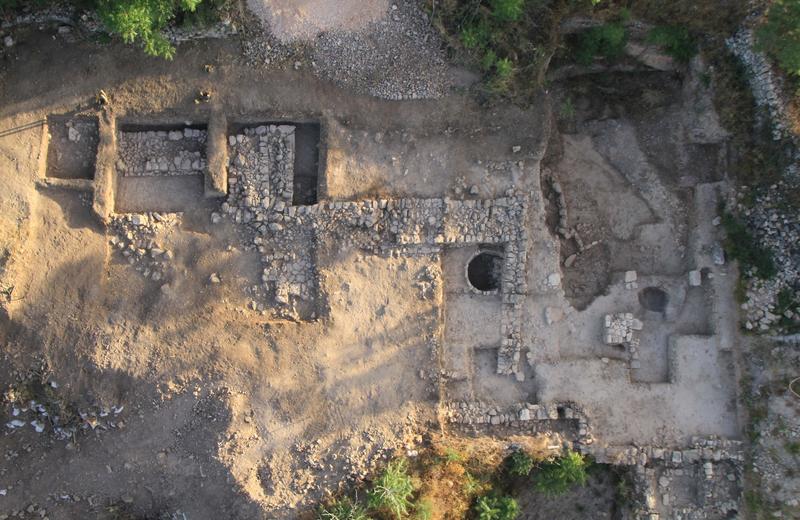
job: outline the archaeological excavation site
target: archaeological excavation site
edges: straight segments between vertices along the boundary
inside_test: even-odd
[[[786,56],[800,45],[800,2],[597,0],[93,0],[85,1],[0,1],[0,442],[0,519],[178,520],[275,519],[362,520],[667,520],[800,519],[800,118],[800,73]]]

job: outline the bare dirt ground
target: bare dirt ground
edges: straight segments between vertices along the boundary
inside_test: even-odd
[[[0,515],[37,514],[51,518],[112,518],[180,511],[191,519],[297,517],[308,513],[320,500],[366,478],[374,467],[392,455],[415,453],[430,431],[475,429],[501,437],[535,422],[605,462],[637,467],[652,484],[663,471],[677,482],[648,503],[647,510],[671,518],[708,505],[708,518],[724,518],[736,510],[740,476],[735,441],[740,439],[735,359],[736,321],[730,306],[736,268],[714,263],[714,209],[724,187],[725,139],[700,80],[702,64],[679,78],[671,73],[646,74],[625,91],[614,76],[565,81],[527,107],[480,105],[467,94],[451,92],[438,99],[391,101],[369,97],[319,78],[310,66],[255,68],[241,57],[241,46],[230,40],[206,40],[181,45],[174,62],[149,59],[130,47],[65,42],[47,31],[19,30],[15,47],[3,56],[0,129],[0,283],[12,290],[0,316],[5,396]],[[318,203],[302,205],[269,181],[271,219],[259,227],[253,186],[244,189],[245,212],[230,198],[204,198],[200,175],[125,177],[113,188],[111,216],[97,215],[103,179],[47,178],[48,151],[80,142],[55,133],[46,145],[47,117],[78,114],[97,116],[101,130],[96,173],[124,171],[117,156],[107,156],[115,122],[141,121],[192,128],[224,113],[232,129],[223,134],[231,171],[254,166],[235,147],[268,131],[292,143],[299,136],[269,123],[320,123]],[[384,4],[352,5],[311,2],[287,11],[287,3],[271,3],[263,13],[285,38],[306,38],[333,26],[354,29],[375,21]],[[567,507],[538,496],[524,496],[525,518],[610,518],[615,514],[611,477],[601,474]],[[314,272],[307,285],[294,283],[272,300],[257,299],[279,258],[264,259],[268,250],[291,256],[291,276]],[[478,290],[467,274],[469,260],[488,249],[504,258],[496,290]],[[697,488],[682,476],[697,475],[722,459],[713,483],[732,482],[707,505],[680,498]],[[455,402],[481,409],[479,421],[453,425],[445,410]],[[612,341],[610,320],[620,313],[632,336]],[[566,95],[577,108],[570,121],[554,122]],[[284,166],[299,147],[263,151]],[[380,209],[397,213],[385,229],[368,218]],[[664,296],[660,308],[642,294],[647,287]],[[149,231],[145,245],[126,235],[141,227]],[[100,88],[112,99],[105,109],[94,102]],[[58,428],[54,415],[70,419],[72,428]],[[195,102],[200,90],[211,92],[209,103]],[[303,224],[296,235],[278,235]]]
[[[251,0],[248,5],[252,11],[268,24],[275,36],[284,41],[292,41],[300,39],[312,39],[321,32],[334,29],[352,31],[364,28],[370,23],[386,16],[389,5],[387,0],[356,1],[306,0],[300,2],[288,0],[277,1]]]

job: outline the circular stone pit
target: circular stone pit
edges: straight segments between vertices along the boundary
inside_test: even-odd
[[[471,287],[480,293],[495,293],[500,291],[502,279],[502,273],[503,257],[502,253],[495,251],[481,250],[472,257],[467,264],[466,273],[468,282]]]
[[[662,313],[666,310],[669,299],[668,294],[663,290],[657,287],[647,287],[638,292],[638,299],[643,308],[649,311]]]

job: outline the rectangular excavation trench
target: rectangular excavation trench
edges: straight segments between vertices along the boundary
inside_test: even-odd
[[[89,115],[49,115],[47,119],[46,130],[47,134],[45,177],[59,179],[77,180],[75,179],[93,180],[99,139],[98,117]]]
[[[320,125],[316,123],[301,123],[295,125],[295,148],[293,188],[293,205],[313,205],[318,202],[319,180],[319,167]]]
[[[253,130],[261,126],[277,126],[286,125],[294,127],[295,145],[292,182],[292,206],[314,205],[318,203],[319,197],[321,130],[321,124],[316,122],[266,121],[258,121],[256,122],[244,122],[234,123],[229,126],[228,135],[235,135],[247,129]]]
[[[207,127],[203,124],[155,124],[123,123],[118,130],[117,150],[115,211],[119,213],[142,212],[172,212],[185,211],[203,203],[206,163]]]

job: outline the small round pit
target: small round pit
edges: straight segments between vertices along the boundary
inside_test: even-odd
[[[666,309],[669,300],[668,293],[657,287],[647,287],[639,292],[638,297],[640,303],[645,310],[656,312],[663,313]]]

